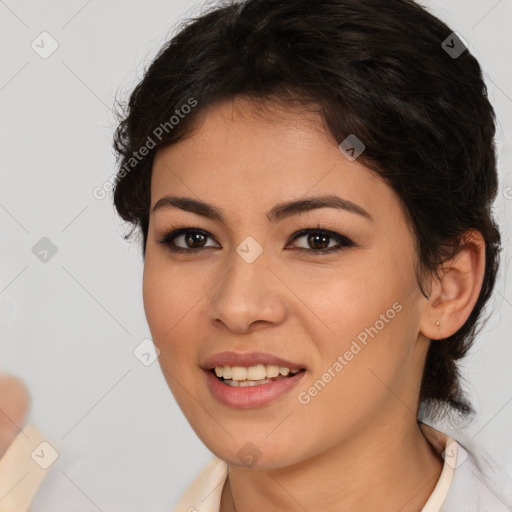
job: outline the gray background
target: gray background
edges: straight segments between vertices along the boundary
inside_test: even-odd
[[[173,34],[179,20],[198,12],[202,2],[181,0],[144,2],[131,0],[0,1],[0,130],[1,158],[0,219],[2,247],[0,254],[0,367],[25,379],[33,398],[30,418],[60,453],[33,507],[33,512],[80,511],[170,511],[186,487],[211,456],[186,422],[166,385],[157,362],[145,367],[132,352],[150,334],[144,316],[141,291],[142,261],[138,245],[122,240],[127,228],[114,213],[110,197],[95,199],[91,191],[106,182],[115,170],[111,142],[115,121],[111,109],[116,93],[125,98],[164,41]],[[491,100],[497,111],[500,190],[495,209],[502,231],[504,247],[500,280],[488,310],[492,315],[464,365],[467,387],[479,416],[465,431],[512,475],[512,447],[510,441],[512,418],[511,345],[512,299],[509,270],[512,205],[511,145],[512,123],[512,69],[509,64],[512,51],[512,1],[437,0],[423,3],[463,36],[484,69]],[[45,30],[58,42],[58,49],[44,60],[30,45]],[[44,236],[59,249],[45,264],[36,257],[31,249]],[[52,41],[45,39],[46,51]]]

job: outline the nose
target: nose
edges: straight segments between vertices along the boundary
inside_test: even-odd
[[[243,333],[272,324],[279,324],[285,319],[287,311],[286,304],[286,298],[287,288],[277,276],[275,270],[271,269],[263,251],[254,261],[250,262],[235,252],[230,261],[231,266],[219,283],[212,298],[210,310],[211,320],[218,325],[222,325],[235,333]]]

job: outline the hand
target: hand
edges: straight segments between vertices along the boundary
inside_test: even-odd
[[[14,376],[5,374],[0,374],[0,459],[23,427],[28,413],[30,398],[29,393],[24,383],[18,378]]]

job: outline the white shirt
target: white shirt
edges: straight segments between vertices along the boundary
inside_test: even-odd
[[[512,490],[512,483],[507,482],[501,490],[490,478],[490,467],[485,467],[485,458],[479,463],[473,454],[449,436],[424,423],[420,422],[421,429],[438,454],[444,458],[444,464],[437,484],[421,512],[512,512],[512,497],[506,497],[501,493],[509,494]],[[228,464],[214,456],[196,477],[183,494],[175,507],[173,512],[219,512],[221,496],[227,474]],[[505,481],[507,476],[501,475],[499,479]]]

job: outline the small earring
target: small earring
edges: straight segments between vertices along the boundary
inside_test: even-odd
[[[440,322],[441,321],[437,320],[436,325],[438,327],[440,327]]]

